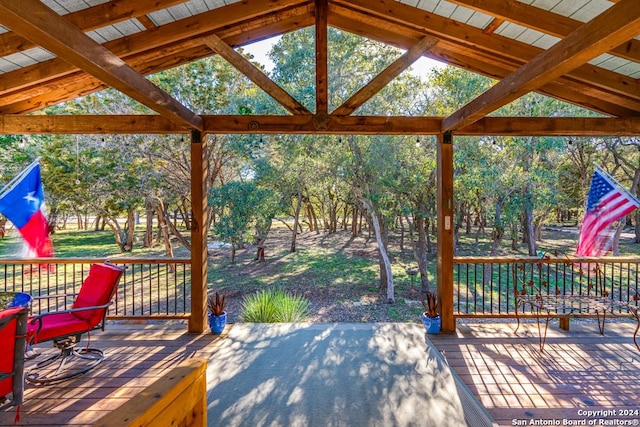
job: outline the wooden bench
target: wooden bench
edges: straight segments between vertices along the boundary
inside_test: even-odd
[[[207,426],[206,373],[207,361],[203,359],[193,358],[184,361],[123,405],[112,411],[100,419],[93,425],[97,427],[135,427],[164,425],[179,426]]]

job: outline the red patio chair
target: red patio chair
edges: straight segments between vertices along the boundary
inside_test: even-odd
[[[25,378],[27,382],[40,385],[57,383],[83,374],[100,364],[104,358],[103,350],[88,347],[76,348],[76,344],[80,341],[82,334],[86,333],[90,338],[90,331],[100,328],[104,330],[106,314],[125,268],[107,262],[100,264],[93,264],[88,275],[75,299],[71,309],[44,313],[29,319],[27,335],[31,345],[46,341],[53,341],[53,346],[61,352],[40,362],[26,374]],[[65,295],[52,295],[34,298],[41,298],[52,299],[69,296]]]
[[[21,405],[23,398],[24,382],[23,378],[24,366],[24,354],[27,324],[28,310],[24,307],[18,307],[6,308],[0,311],[0,346],[2,349],[0,352],[0,410],[13,406]]]

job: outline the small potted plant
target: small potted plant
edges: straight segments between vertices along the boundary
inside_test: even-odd
[[[208,321],[212,334],[221,334],[226,325],[227,319],[227,314],[225,310],[225,296],[220,294],[216,291],[214,295],[209,295],[207,300],[208,312],[209,310]]]
[[[422,315],[422,321],[427,333],[432,334],[438,334],[441,328],[440,306],[437,297],[436,293],[432,292],[428,292],[426,299],[422,299],[422,303],[425,310]]]

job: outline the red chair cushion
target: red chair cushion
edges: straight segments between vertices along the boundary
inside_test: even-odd
[[[27,328],[27,333],[28,341],[35,343],[42,341],[50,340],[55,338],[73,335],[77,333],[83,333],[93,328],[87,320],[80,319],[72,313],[61,313],[59,314],[53,314],[42,317],[42,329],[38,332],[39,322],[35,322],[35,324],[28,323]]]
[[[98,306],[106,304],[110,301],[115,285],[119,278],[122,270],[120,268],[106,264],[92,264],[89,274],[82,285],[79,293],[73,305],[73,308],[80,308]],[[90,310],[74,313],[79,319],[88,321],[93,326],[99,324],[103,317],[105,309],[98,310]]]
[[[14,371],[14,364],[16,332],[17,314],[24,307],[15,307],[0,311],[0,349],[0,373],[10,373]],[[6,396],[13,391],[13,376],[0,381],[0,397]]]

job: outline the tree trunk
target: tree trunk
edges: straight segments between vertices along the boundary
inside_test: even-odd
[[[619,243],[620,237],[623,231],[625,226],[625,222],[624,221],[620,221],[619,225],[617,226],[613,235],[611,248],[613,257],[614,256],[619,256],[620,249],[619,247]]]
[[[524,189],[523,225],[525,241],[527,245],[529,256],[537,256],[536,237],[534,223],[533,211],[532,192],[531,183],[527,183]]]
[[[358,207],[354,203],[353,208],[352,215],[351,234],[353,238],[356,238],[358,234],[358,217],[359,211]]]
[[[122,252],[125,252],[126,239],[125,234],[118,222],[116,218],[110,218],[104,217],[104,223],[113,231],[114,235],[114,239],[116,243]],[[99,220],[96,222],[99,223]]]
[[[129,211],[127,214],[127,222],[126,245],[125,247],[127,252],[131,252],[133,249],[135,234],[135,218],[134,211]]]
[[[230,260],[231,264],[235,264],[236,252],[236,243],[233,238],[231,241],[230,250]]]
[[[400,251],[401,255],[404,255],[404,248],[405,228],[404,221],[402,215],[398,215],[398,218],[400,226],[400,242],[399,240]]]
[[[152,248],[154,243],[153,234],[153,199],[147,198],[145,205],[146,211],[146,227],[143,242],[143,247],[148,248]]]
[[[362,200],[365,207],[369,213],[372,223],[380,257],[384,267],[381,271],[381,277],[384,270],[387,294],[387,303],[395,303],[393,277],[390,260],[384,243],[381,225],[370,201],[363,198]]]
[[[414,258],[418,266],[418,271],[420,272],[421,290],[425,294],[429,291],[429,284],[427,270],[428,234],[428,221],[417,215],[413,217],[413,222],[406,213],[404,217],[407,222],[409,231],[409,236],[412,246]],[[418,241],[414,237],[414,229],[418,234]]]
[[[293,253],[296,251],[296,240],[298,231],[299,221],[299,217],[301,209],[302,203],[302,193],[298,191],[296,206],[294,216],[294,222],[290,252]]]
[[[157,199],[158,224],[161,231],[167,257],[174,258],[173,249],[168,229],[167,220],[167,212],[165,211],[164,204],[161,199]]]

